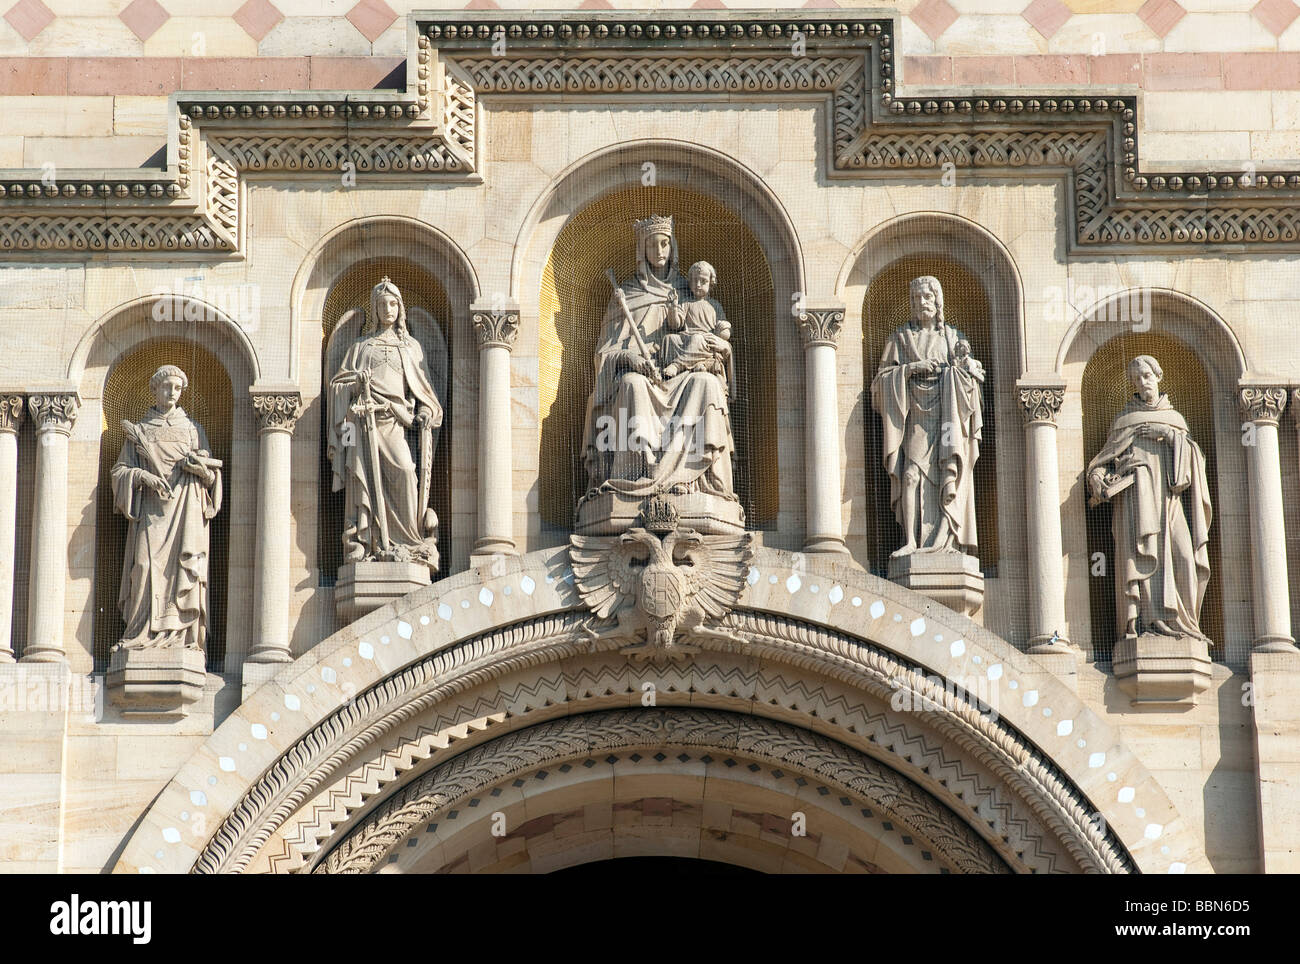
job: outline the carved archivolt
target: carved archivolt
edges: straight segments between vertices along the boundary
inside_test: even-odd
[[[987,843],[934,799],[891,770],[838,743],[795,727],[742,715],[675,707],[671,712],[623,710],[566,718],[517,732],[464,753],[410,783],[357,825],[314,866],[317,873],[365,873],[374,870],[393,850],[449,810],[543,764],[557,766],[613,750],[641,747],[670,756],[684,748],[731,754],[811,775],[833,792],[848,795],[894,819],[927,842],[945,865],[966,873],[1005,873],[1009,870]]]
[[[959,169],[1065,172],[1073,210],[1072,244],[1093,251],[1126,246],[1196,247],[1226,243],[1293,249],[1300,240],[1300,171],[1147,174],[1139,168],[1137,98],[1070,93],[903,97],[896,90],[893,21],[861,18],[852,11],[818,11],[815,18],[788,16],[759,21],[744,11],[688,11],[615,15],[460,11],[419,21],[413,84],[405,93],[372,92],[334,102],[298,100],[291,94],[179,102],[181,114],[168,172],[46,181],[29,175],[0,179],[0,250],[64,250],[237,251],[239,182],[245,171],[337,172],[345,169],[394,174],[468,176],[477,172],[477,97],[481,95],[626,97],[712,96],[722,100],[827,97],[830,128],[829,173],[847,177],[904,171],[930,182],[950,164]]]
[[[1123,846],[1095,816],[1071,781],[1015,730],[965,696],[935,685],[922,671],[872,644],[782,617],[741,611],[738,628],[748,644],[708,641],[689,669],[656,669],[666,681],[681,673],[679,695],[661,694],[661,706],[676,699],[747,711],[755,719],[773,715],[816,727],[834,741],[875,755],[935,796],[984,838],[1004,863],[1017,869],[1127,871],[1133,866]],[[422,765],[439,766],[495,731],[520,727],[542,718],[605,708],[640,697],[624,658],[582,637],[580,613],[562,613],[489,633],[425,657],[364,692],[307,732],[255,782],[203,849],[194,865],[195,872],[238,872],[270,857],[269,869],[299,869],[343,827]],[[906,693],[919,712],[892,715],[880,709],[897,692]],[[863,691],[875,698],[863,705]]]

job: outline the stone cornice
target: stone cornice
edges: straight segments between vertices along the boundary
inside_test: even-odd
[[[902,176],[935,184],[945,172],[1061,174],[1066,182],[1072,250],[1092,252],[1152,247],[1173,251],[1224,245],[1300,251],[1300,170],[1145,172],[1139,164],[1137,98],[1076,90],[1043,93],[957,90],[914,97],[896,88],[895,21],[846,11],[516,11],[415,12],[407,90],[336,93],[174,94],[166,171],[66,172],[46,181],[35,171],[0,174],[0,248],[11,254],[53,250],[241,254],[240,205],[242,180],[263,172],[320,177],[474,177],[477,170],[477,96],[619,99],[691,96],[729,101],[823,100],[828,106],[828,174],[838,177]]]

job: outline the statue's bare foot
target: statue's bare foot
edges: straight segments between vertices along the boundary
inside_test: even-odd
[[[911,554],[917,550],[917,547],[913,544],[906,544],[892,553],[891,554],[891,558],[899,558]]]

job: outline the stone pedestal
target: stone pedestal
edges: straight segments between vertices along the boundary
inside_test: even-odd
[[[1300,873],[1300,844],[1295,829],[1300,822],[1300,714],[1300,651],[1293,646],[1289,651],[1254,651],[1250,658],[1258,801],[1258,815],[1261,862],[1259,869],[1265,873]]]
[[[703,534],[739,534],[745,530],[744,512],[739,502],[703,493],[692,493],[685,495],[662,494],[662,498],[671,504],[678,513],[679,527],[693,529]],[[578,510],[575,531],[581,535],[613,535],[622,533],[639,524],[639,514],[646,496],[626,496],[619,493],[605,492],[584,500]]]
[[[1149,707],[1192,706],[1196,695],[1208,689],[1211,681],[1211,662],[1206,641],[1193,637],[1172,637],[1146,633],[1136,637],[1124,637],[1116,643],[1113,656],[1113,671],[1118,687],[1129,696],[1135,706]]]
[[[934,552],[917,552],[889,559],[888,577],[892,582],[930,597],[948,608],[967,616],[973,615],[981,607],[984,594],[984,580],[976,557],[956,551]]]
[[[346,564],[339,569],[335,590],[336,612],[342,622],[349,623],[382,606],[430,584],[431,579],[428,567],[417,563],[366,561]]]
[[[201,650],[180,648],[160,648],[156,649],[119,649],[112,654],[106,678],[106,685],[111,699],[124,717],[157,720],[180,719],[188,716],[188,707],[203,696],[206,680],[205,655]]]

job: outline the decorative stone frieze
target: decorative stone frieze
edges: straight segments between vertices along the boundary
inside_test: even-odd
[[[173,150],[175,168],[150,176],[133,171],[47,183],[34,172],[0,179],[0,246],[10,251],[77,250],[239,251],[240,182],[245,172],[272,170],[313,175],[341,170],[345,161],[373,176],[421,174],[469,177],[478,170],[476,97],[503,93],[515,97],[697,96],[770,100],[822,94],[830,100],[829,175],[851,177],[903,173],[930,180],[942,169],[1062,173],[1070,185],[1074,208],[1072,246],[1097,251],[1129,246],[1186,248],[1227,243],[1291,250],[1300,247],[1300,171],[1147,173],[1139,169],[1137,98],[1061,93],[896,97],[893,20],[861,18],[855,11],[818,11],[818,16],[776,16],[759,21],[746,11],[689,11],[644,13],[461,11],[417,19],[414,79],[406,91],[339,95],[294,92],[180,100]],[[192,196],[196,172],[202,172],[203,196]]]

